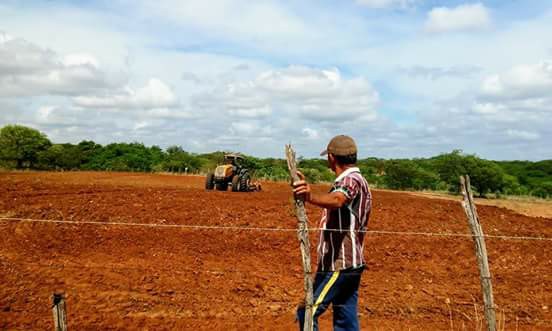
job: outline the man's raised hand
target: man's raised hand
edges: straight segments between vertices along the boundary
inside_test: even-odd
[[[311,198],[311,190],[310,185],[306,182],[304,174],[297,170],[297,174],[300,180],[292,183],[293,190],[294,196],[296,199],[300,199],[306,202],[309,202]]]

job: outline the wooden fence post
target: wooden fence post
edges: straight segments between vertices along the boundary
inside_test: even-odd
[[[303,201],[299,199],[295,199],[295,211],[298,222],[298,240],[299,238],[304,274],[305,307],[304,331],[313,331],[313,280],[311,276],[310,244],[308,234],[308,225],[306,212]],[[292,181],[298,181],[295,153],[291,145],[286,145],[286,155],[288,167]]]
[[[463,201],[462,203],[469,222],[475,247],[475,251],[479,267],[481,287],[483,297],[485,318],[486,318],[488,331],[496,331],[496,322],[495,309],[493,299],[491,276],[489,268],[488,260],[485,242],[482,228],[480,224],[471,189],[469,176],[460,176],[461,189],[463,196]]]
[[[65,300],[63,294],[54,293],[52,297],[53,303],[52,310],[54,319],[55,331],[67,331],[66,311],[66,307]]]

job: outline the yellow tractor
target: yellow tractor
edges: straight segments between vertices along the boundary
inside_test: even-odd
[[[230,185],[233,192],[248,192],[256,189],[256,185],[253,185],[255,188],[252,189],[251,183],[251,178],[248,169],[244,168],[242,165],[244,158],[240,154],[230,153],[224,155],[224,164],[217,167],[214,172],[208,173],[206,178],[205,187],[208,190],[212,190],[215,188],[220,191],[226,191]]]

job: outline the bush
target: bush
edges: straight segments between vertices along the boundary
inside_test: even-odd
[[[552,196],[552,182],[546,182],[542,183],[536,188],[531,192],[532,195],[537,197],[544,198],[551,198]]]
[[[439,177],[435,174],[421,168],[415,162],[408,160],[395,160],[386,164],[384,180],[385,184],[390,188],[397,189],[414,189],[418,190],[429,189],[436,189],[439,182]]]

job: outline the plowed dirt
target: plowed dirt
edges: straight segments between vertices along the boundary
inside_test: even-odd
[[[54,291],[66,294],[69,329],[78,330],[295,330],[294,311],[302,296],[302,270],[297,238],[295,232],[234,229],[194,229],[114,225],[109,222],[283,228],[295,228],[296,221],[292,211],[289,186],[284,183],[263,183],[263,191],[254,193],[208,192],[203,190],[203,177],[121,173],[0,173],[0,216],[7,217],[75,221],[94,221],[106,224],[61,224],[0,220],[0,330],[44,330],[53,328],[50,297]],[[366,270],[361,284],[359,313],[363,330],[477,330],[483,325],[478,271],[471,238],[409,235],[369,234],[365,244]],[[486,238],[499,321],[508,330],[552,330],[552,241],[512,240]],[[459,202],[385,191],[374,191],[374,204],[369,230],[448,233],[470,233]],[[506,209],[489,206],[478,206],[484,232],[489,235],[552,237],[552,219],[523,216]],[[308,213],[312,227],[318,222],[320,210],[309,205]],[[321,318],[322,329],[331,330],[331,310]],[[311,246],[316,247],[317,235],[311,232]],[[315,186],[318,191],[328,190],[326,186]]]

